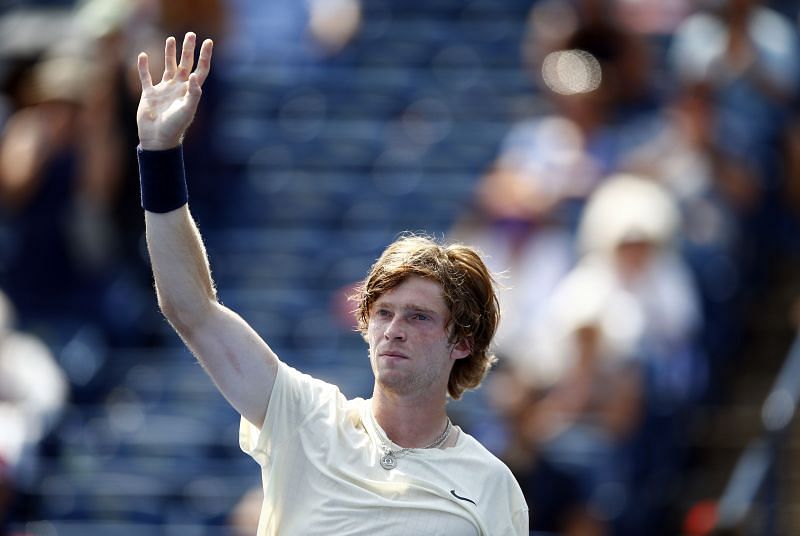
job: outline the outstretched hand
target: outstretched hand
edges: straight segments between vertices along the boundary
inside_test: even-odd
[[[149,69],[149,60],[146,53],[141,53],[138,57],[138,70],[142,88],[142,93],[137,112],[137,121],[140,144],[144,150],[161,150],[173,148],[179,145],[195,114],[202,92],[201,86],[209,74],[213,44],[209,39],[203,41],[196,70],[192,72],[196,42],[196,35],[190,32],[185,35],[179,65],[176,59],[176,39],[170,36],[165,43],[165,68],[161,81],[153,85]]]

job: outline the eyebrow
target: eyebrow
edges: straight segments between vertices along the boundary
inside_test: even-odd
[[[418,312],[428,314],[432,316],[440,316],[442,314],[433,309],[412,303],[399,306],[400,309],[407,312]],[[379,299],[374,302],[373,307],[388,307],[386,308],[396,307],[392,302],[385,300]]]

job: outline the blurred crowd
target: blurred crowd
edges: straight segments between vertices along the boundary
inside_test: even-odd
[[[679,501],[681,470],[685,468],[693,407],[716,395],[720,378],[741,344],[746,306],[765,285],[771,264],[796,247],[797,113],[800,55],[797,14],[755,0],[639,2],[592,0],[542,0],[532,6],[522,56],[543,101],[537,114],[512,126],[494,163],[482,179],[473,207],[453,229],[454,238],[480,246],[501,277],[503,314],[497,348],[502,365],[489,380],[489,397],[506,424],[504,454],[530,498],[533,529],[567,534],[653,534],[658,525],[666,535],[680,530],[669,522]]]
[[[137,141],[135,117],[139,94],[138,78],[131,60],[141,49],[149,52],[158,70],[164,34],[180,34],[189,27],[222,40],[226,31],[223,2],[166,2],[115,0],[88,0],[75,4],[74,12],[59,13],[51,25],[55,32],[32,37],[24,35],[25,12],[11,12],[6,20],[5,59],[0,124],[3,130],[0,151],[0,214],[4,232],[0,260],[0,283],[17,307],[21,318],[39,326],[75,328],[70,322],[96,321],[112,336],[124,337],[135,327],[140,305],[129,291],[148,279],[141,240],[143,229],[134,151]],[[207,159],[203,159],[202,136],[189,148],[203,166]],[[198,204],[203,200],[204,177],[214,170],[198,174]],[[63,333],[51,334],[57,341]],[[13,32],[15,24],[22,32]]]
[[[84,0],[77,2],[31,2],[30,9],[10,10],[3,14],[0,108],[0,431],[0,534],[4,534],[8,511],[24,510],[24,495],[35,484],[37,452],[68,402],[98,398],[113,386],[101,384],[107,379],[94,377],[115,347],[158,344],[157,335],[148,321],[153,311],[152,289],[143,240],[144,224],[138,196],[136,112],[140,88],[134,59],[140,50],[149,51],[156,71],[163,62],[163,36],[193,30],[223,41],[227,31],[224,2],[214,1]],[[201,135],[186,147],[195,162],[198,211],[203,214],[209,203],[208,180],[216,172]],[[210,80],[208,106],[197,117],[200,131],[214,107],[214,80]]]
[[[749,0],[533,0],[520,53],[536,102],[536,113],[509,127],[500,151],[477,185],[475,198],[449,233],[451,238],[478,246],[500,278],[503,319],[496,347],[501,363],[484,387],[499,422],[485,431],[500,436],[490,441],[516,473],[531,505],[532,529],[570,535],[643,535],[655,520],[666,519],[677,490],[668,475],[681,471],[692,408],[713,394],[720,375],[739,346],[746,307],[768,278],[767,267],[787,250],[800,251],[796,227],[800,213],[800,116],[797,112],[800,65],[797,8],[790,3]],[[0,97],[0,288],[9,299],[0,299],[0,522],[17,486],[24,486],[32,452],[67,401],[70,382],[51,355],[87,323],[98,326],[107,345],[139,344],[153,336],[141,319],[154,304],[143,244],[135,159],[135,112],[139,89],[133,59],[139,50],[149,51],[155,74],[164,37],[192,30],[219,43],[234,37],[224,0],[84,0],[76,3],[68,25],[56,24],[55,34],[23,39],[6,50]],[[187,150],[194,213],[199,219],[219,217],[210,122],[222,90],[212,75]],[[326,54],[336,54],[360,28],[360,4],[343,0],[315,0],[308,5],[309,26]],[[293,2],[274,2],[277,21],[290,20]],[[244,505],[237,516],[252,519]]]

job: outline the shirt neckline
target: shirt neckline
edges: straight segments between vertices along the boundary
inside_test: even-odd
[[[442,448],[440,447],[427,449],[411,447],[402,447],[391,440],[375,418],[372,408],[372,398],[365,400],[364,406],[362,410],[362,421],[364,421],[369,436],[378,449],[382,450],[384,445],[395,452],[403,450],[406,454],[413,453],[415,454],[437,452],[445,452],[451,449],[460,447],[463,443],[462,436],[465,434],[461,428],[453,423],[454,430],[450,433],[457,433],[456,443],[449,447]]]

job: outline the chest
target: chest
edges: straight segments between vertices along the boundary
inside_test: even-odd
[[[264,469],[265,502],[262,511],[263,534],[338,534],[351,536],[380,534],[389,536],[414,534],[424,536],[480,535],[480,531],[469,508],[475,505],[457,500],[450,492],[454,485],[431,469],[423,454],[411,452],[398,458],[398,468],[388,471],[380,465],[381,452],[365,435],[356,430],[331,437],[299,437],[297,448],[279,450],[271,467]]]

